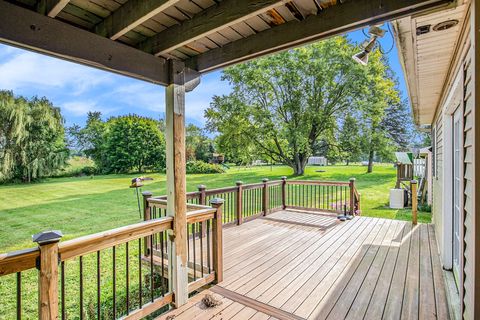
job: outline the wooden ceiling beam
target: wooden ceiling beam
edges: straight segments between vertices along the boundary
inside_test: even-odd
[[[149,19],[155,16],[159,13],[178,2],[180,0],[128,0],[125,4],[115,11],[96,26],[94,32],[100,35],[115,40]]]
[[[211,50],[186,60],[186,65],[200,72],[207,72],[264,55],[276,52],[347,32],[363,27],[432,9],[453,4],[451,0],[353,0],[324,9],[316,15],[310,16],[302,21],[292,21],[266,30],[252,36],[229,43],[222,47]]]
[[[216,5],[206,9],[193,17],[193,18],[182,23],[171,27],[146,40],[137,47],[143,50],[156,55],[165,54],[175,49],[207,35],[274,8],[287,0],[223,0]]]
[[[40,14],[46,15],[52,18],[56,17],[60,12],[69,2],[69,0],[42,0],[38,3],[37,8],[37,12],[42,13]]]
[[[139,50],[86,31],[7,2],[0,0],[0,42],[74,62],[104,70],[162,85],[167,85],[169,81],[167,64],[165,59],[151,55]],[[192,72],[189,77],[194,77],[199,74]]]

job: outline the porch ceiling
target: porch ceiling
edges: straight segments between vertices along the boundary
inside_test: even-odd
[[[447,77],[455,52],[456,45],[464,22],[467,4],[468,0],[460,0],[457,7],[416,17],[408,17],[397,20],[394,24],[400,57],[406,78],[415,121],[418,126],[432,123],[441,98]],[[437,31],[433,29],[437,24],[448,20],[457,20],[458,24],[450,29]],[[417,34],[417,28],[428,28],[429,32],[422,34]]]
[[[182,60],[191,70],[202,73],[260,56],[282,50],[372,24],[449,5],[452,0],[352,0],[348,1],[334,0],[119,0],[5,0],[0,0],[0,41],[66,59],[164,85],[169,82],[166,59]]]

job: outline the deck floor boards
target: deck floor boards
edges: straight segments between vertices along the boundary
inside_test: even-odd
[[[206,289],[189,300],[187,304],[158,318],[179,320],[196,319],[249,319],[253,320],[282,319],[288,320],[303,319],[449,319],[443,276],[437,252],[434,230],[431,225],[422,224],[412,227],[411,222],[363,217],[357,217],[350,221],[339,223],[335,217],[327,214],[292,211],[287,210],[273,213],[264,218],[255,219],[238,226],[232,226],[224,229],[224,281],[210,289]],[[206,308],[200,300],[206,294],[212,294],[222,301],[221,305],[214,308]]]

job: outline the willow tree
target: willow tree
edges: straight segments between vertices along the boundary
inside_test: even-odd
[[[365,90],[365,80],[368,69],[354,62],[351,56],[359,49],[344,37],[338,37],[253,61],[226,69],[222,77],[233,86],[232,94],[215,98],[206,112],[207,126],[210,130],[219,132],[222,141],[237,145],[242,148],[253,146],[274,161],[283,163],[291,167],[296,175],[302,175],[315,143],[335,127],[337,117],[343,116],[346,109],[357,106],[357,100],[363,98]]]
[[[14,179],[19,179],[29,182],[33,179],[49,176],[65,165],[68,154],[65,144],[65,139],[63,121],[59,108],[54,107],[46,98],[38,98],[26,99],[22,97],[15,97],[11,91],[0,91],[0,181],[6,181]]]

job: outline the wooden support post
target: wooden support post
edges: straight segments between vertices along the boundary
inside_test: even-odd
[[[243,208],[243,186],[242,188],[243,182],[241,181],[237,181],[236,184],[237,188],[236,195],[236,205],[235,210],[237,221],[237,225],[241,225],[243,222],[243,212],[242,214]]]
[[[59,315],[58,306],[58,263],[59,265],[58,243],[63,235],[60,231],[48,231],[46,232],[39,233],[33,236],[33,241],[38,244],[40,251],[39,264],[38,266],[39,270],[38,304],[39,320],[49,320],[58,319]]]
[[[286,208],[286,182],[287,178],[288,177],[284,176],[280,179],[282,179],[282,193],[281,191],[282,197],[282,209],[285,210]]]
[[[150,220],[152,219],[151,214],[151,209],[148,202],[148,199],[152,197],[152,193],[148,191],[144,191],[143,193],[142,191],[143,201],[143,215],[144,221]],[[150,237],[145,237],[144,240],[143,245],[143,249],[144,255],[148,256],[149,254],[149,248],[151,247],[150,242]]]
[[[355,215],[355,178],[350,178],[349,182],[350,192],[350,215],[353,216]]]
[[[413,225],[416,225],[417,223],[418,198],[417,195],[417,181],[415,180],[411,180],[411,187],[412,207],[412,221]]]
[[[212,207],[216,209],[215,217],[214,217],[212,230],[213,250],[213,265],[215,273],[215,283],[219,283],[223,281],[223,242],[222,219],[222,207],[224,200],[220,198],[213,198],[210,203]]]
[[[169,281],[175,297],[175,306],[178,307],[186,303],[188,298],[188,278],[187,255],[187,222],[186,215],[187,211],[186,202],[186,168],[185,145],[185,88],[184,84],[185,78],[184,69],[184,65],[181,61],[173,60],[169,60],[169,84],[166,89],[166,148],[167,182],[167,215],[174,217],[174,224],[173,231],[169,232],[170,245],[168,247],[169,253]]]
[[[263,200],[263,214],[265,217],[268,213],[269,209],[269,200],[268,183],[269,179],[265,178],[262,180],[263,184]]]

